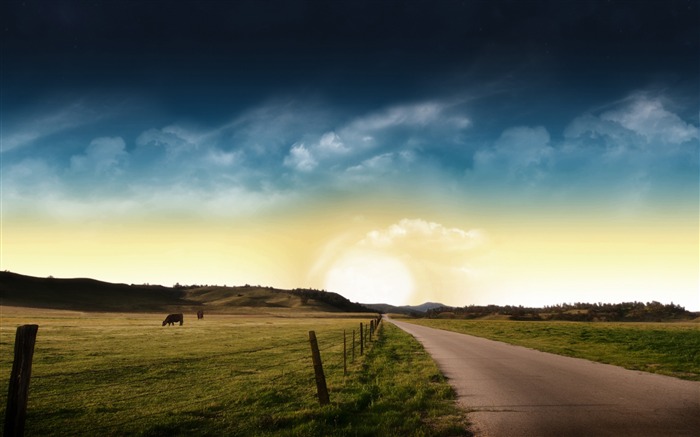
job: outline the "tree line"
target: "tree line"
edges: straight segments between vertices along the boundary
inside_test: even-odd
[[[539,308],[535,307],[487,305],[483,306],[471,305],[459,308],[445,306],[428,310],[425,316],[429,318],[446,318],[473,319],[488,316],[503,316],[512,320],[555,320],[578,321],[652,321],[685,320],[696,318],[698,314],[688,311],[682,306],[671,303],[666,305],[656,301],[646,303],[640,302],[606,303],[586,303],[560,304]]]

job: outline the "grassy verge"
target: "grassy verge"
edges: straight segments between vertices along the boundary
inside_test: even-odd
[[[429,358],[412,338],[389,327],[363,358],[357,346],[355,362],[348,359],[348,376],[343,374],[343,330],[348,334],[348,356],[352,334],[368,316],[307,318],[210,315],[200,322],[186,316],[184,326],[161,327],[162,315],[33,311],[30,315],[5,311],[0,322],[0,392],[7,393],[16,325],[39,323],[25,436],[78,435],[135,435],[139,436],[182,435],[310,436],[319,435],[458,435],[460,416],[451,402],[453,394]],[[308,330],[314,330],[318,338],[332,405],[318,407],[308,340]],[[0,421],[4,421],[4,402],[1,403]]]
[[[455,394],[430,357],[413,337],[390,324],[382,324],[380,338],[369,352],[362,366],[362,370],[345,388],[350,400],[325,409],[323,424],[316,435],[407,436],[471,436],[465,415],[455,404]]]
[[[543,351],[621,366],[626,368],[663,374],[689,380],[700,380],[700,326],[696,323],[606,323],[574,322],[533,322],[494,320],[455,320],[417,319],[407,321],[436,328],[459,332],[519,345]]]

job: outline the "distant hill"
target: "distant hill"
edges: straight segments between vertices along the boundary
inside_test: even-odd
[[[438,308],[446,306],[445,305],[441,303],[431,302],[426,302],[422,304],[415,306],[404,306],[401,308],[406,308],[411,310],[415,310],[421,312],[426,312],[430,310],[431,309]]]
[[[409,305],[401,306],[396,306],[382,303],[374,304],[370,304],[364,303],[363,306],[385,313],[393,313],[411,315],[422,315],[426,312],[432,309],[444,307],[445,305],[441,303],[429,302],[422,303],[424,304],[413,306]]]
[[[0,272],[0,302],[4,305],[59,309],[67,309],[91,311],[136,311],[163,310],[170,307],[186,304],[182,292],[160,286],[116,284],[85,278],[68,279],[42,278],[27,276],[9,272]]]
[[[115,284],[87,278],[61,279],[32,277],[10,272],[0,272],[0,305],[87,311],[143,312],[165,312],[179,310],[207,309],[222,312],[229,312],[247,308],[266,309],[278,308],[297,309],[308,311],[344,312],[374,312],[368,308],[350,301],[337,293],[305,289],[285,290],[268,287],[246,285],[237,287],[207,286],[182,286],[168,287],[156,285]]]

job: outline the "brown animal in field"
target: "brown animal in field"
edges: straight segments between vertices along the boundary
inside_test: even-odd
[[[170,325],[174,325],[175,323],[179,322],[180,325],[183,325],[184,318],[182,313],[178,314],[172,314],[168,315],[164,321],[162,322],[162,326],[165,326],[166,324]]]
[[[202,310],[198,310],[200,311],[197,311],[197,317],[198,321],[199,319],[203,319],[204,315],[204,312]]]

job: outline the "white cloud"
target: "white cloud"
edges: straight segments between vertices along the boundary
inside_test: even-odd
[[[321,136],[317,148],[320,153],[326,155],[333,155],[344,154],[348,152],[349,148],[344,144],[339,136],[335,132],[331,131],[332,132],[327,132]]]
[[[632,98],[629,104],[621,108],[605,112],[599,116],[601,120],[614,122],[625,128],[641,135],[650,143],[656,143],[679,144],[687,141],[700,139],[698,127],[685,122],[681,118],[665,109],[660,99],[654,99],[641,95],[637,95]]]
[[[471,120],[463,114],[450,112],[455,104],[445,101],[427,101],[418,103],[392,106],[357,118],[348,125],[346,129],[370,133],[376,131],[399,127],[408,127],[419,128],[434,125],[448,126],[454,128],[463,129],[471,126]]]
[[[302,172],[309,172],[315,169],[321,164],[332,164],[343,158],[350,150],[343,142],[341,138],[332,130],[323,134],[317,142],[313,142],[307,146],[304,142],[295,143],[290,149],[283,162],[285,166],[293,168]]]
[[[568,125],[564,132],[564,136],[568,139],[581,139],[586,140],[585,146],[600,145],[608,149],[608,153],[619,153],[624,149],[632,149],[639,150],[651,148],[656,149],[655,153],[667,153],[660,148],[671,148],[675,150],[677,146],[690,141],[697,141],[700,137],[698,127],[684,121],[677,115],[667,110],[664,106],[661,98],[651,98],[642,94],[636,94],[620,103],[614,108],[604,112],[598,116],[591,114],[586,114],[576,118]]]
[[[614,181],[619,185],[652,187],[658,184],[683,178],[683,174],[693,167],[697,168],[698,140],[698,127],[684,121],[676,114],[669,112],[662,103],[662,98],[651,98],[642,94],[637,94],[598,116],[587,114],[573,120],[565,130],[566,146],[562,148],[556,161],[561,162],[567,153],[578,157],[579,167],[605,180]],[[636,184],[641,180],[645,180],[645,184]]]
[[[422,143],[421,139],[427,138],[436,132],[444,138],[449,137],[471,126],[471,120],[459,111],[455,103],[446,101],[427,101],[418,103],[392,106],[381,110],[357,117],[338,130],[341,137],[351,144],[353,149],[363,150],[367,148],[380,146],[382,141],[391,141],[396,146],[403,146],[409,142]],[[396,144],[396,135],[402,135],[408,138]]]
[[[487,238],[483,231],[474,229],[466,231],[458,228],[448,228],[438,223],[426,221],[421,219],[411,219],[405,218],[396,223],[391,225],[387,228],[382,230],[374,230],[367,233],[364,239],[360,241],[359,245],[371,246],[377,248],[399,248],[403,250],[408,248],[420,250],[437,251],[445,254],[450,253],[470,251],[486,244]]]
[[[349,173],[361,174],[376,173],[383,173],[392,169],[396,160],[396,153],[386,153],[385,154],[377,155],[363,161],[358,165],[350,167],[346,170]]]
[[[446,106],[445,104],[433,102],[425,102],[411,105],[394,106],[381,111],[358,118],[354,122],[350,124],[349,129],[363,131],[363,132],[381,130],[393,127],[409,125],[412,126],[423,126],[438,121],[441,114]]]
[[[246,151],[247,155],[270,159],[269,165],[280,165],[280,156],[288,152],[289,144],[303,143],[307,145],[314,143],[320,132],[326,132],[330,124],[329,120],[333,115],[333,111],[328,108],[319,108],[313,102],[290,99],[271,101],[248,110],[239,115],[229,122],[209,132],[207,138],[222,148],[233,148]]]
[[[88,171],[97,174],[101,174],[112,173],[118,171],[120,166],[126,159],[128,155],[125,149],[125,141],[120,137],[101,137],[92,140],[85,153],[81,155],[74,155],[71,159],[71,168],[73,171],[82,172]]]
[[[436,187],[453,197],[478,198],[497,194],[499,199],[520,201],[568,199],[581,194],[601,199],[632,199],[634,203],[643,204],[648,193],[663,193],[664,188],[685,185],[697,175],[698,127],[671,112],[664,99],[637,94],[604,110],[576,118],[567,126],[562,141],[542,126],[522,126],[505,129],[499,137],[477,150],[461,136],[472,124],[460,106],[443,99],[392,106],[343,119],[331,109],[292,102],[260,106],[242,114],[222,126],[205,129],[175,124],[143,131],[135,140],[137,147],[128,153],[123,137],[96,137],[85,150],[70,157],[43,162],[43,169],[35,162],[36,174],[52,181],[59,181],[66,198],[86,193],[114,196],[115,187],[140,186],[155,192],[177,185],[189,185],[201,199],[214,190],[239,190],[237,196],[285,192],[311,197],[323,190],[360,193],[368,188],[390,194],[410,192],[417,197],[434,195]],[[42,119],[51,127],[35,134],[26,126],[14,131],[13,147],[37,141],[56,129],[66,129],[87,119],[78,107]],[[17,159],[22,159],[22,154],[10,154],[3,164],[3,182]],[[89,176],[110,175],[110,188],[89,180]],[[31,163],[26,161],[12,170],[16,180]],[[466,171],[465,179],[452,177]]]
[[[423,102],[415,104],[394,106],[357,117],[335,130],[326,131],[317,137],[311,134],[306,134],[295,142],[284,159],[284,165],[306,173],[321,168],[339,170],[345,169],[345,173],[355,178],[369,179],[373,175],[390,172],[397,173],[406,163],[414,161],[420,147],[431,147],[432,143],[429,138],[446,130],[451,138],[457,132],[470,126],[471,122],[466,116],[452,111],[452,106],[446,102]],[[384,152],[378,154],[377,150]]]
[[[314,157],[311,151],[303,144],[294,144],[291,148],[288,156],[284,160],[284,165],[298,170],[304,172],[308,172],[314,169],[318,165],[318,161]]]
[[[467,186],[478,187],[484,194],[494,190],[504,201],[510,199],[517,202],[546,201],[562,201],[581,196],[611,205],[619,213],[630,213],[648,205],[653,196],[663,196],[669,189],[685,187],[690,183],[697,185],[698,149],[698,128],[666,109],[662,103],[663,99],[637,94],[616,104],[599,115],[585,114],[576,118],[565,128],[563,141],[553,141],[545,127],[518,127],[506,129],[494,143],[475,152],[472,167],[466,171]],[[689,193],[686,187],[682,192]]]
[[[470,126],[471,122],[454,104],[446,101],[429,101],[412,104],[396,105],[350,118],[346,123],[331,123],[332,111],[326,111],[323,116],[317,118],[315,109],[299,108],[295,105],[272,106],[247,113],[234,123],[229,125],[225,130],[238,129],[234,137],[246,136],[242,143],[251,143],[250,132],[256,132],[255,140],[260,154],[271,158],[278,156],[278,163],[306,174],[325,171],[326,175],[333,178],[342,172],[365,178],[369,175],[390,172],[394,174],[406,163],[413,160],[424,149],[433,148],[445,141],[432,141],[446,132],[451,141],[456,141],[460,131]],[[290,145],[283,156],[279,156],[279,145],[282,141]],[[267,139],[274,132],[274,142],[277,146],[269,147]],[[330,125],[334,125],[335,129],[326,129]]]
[[[567,139],[575,139],[584,138],[588,140],[586,146],[591,147],[596,145],[610,150],[615,149],[635,147],[635,144],[639,144],[644,142],[644,138],[615,122],[610,120],[604,120],[596,116],[590,114],[586,114],[576,118],[568,124],[564,131],[564,137]]]

